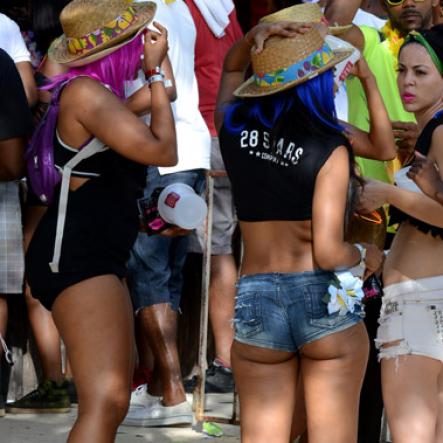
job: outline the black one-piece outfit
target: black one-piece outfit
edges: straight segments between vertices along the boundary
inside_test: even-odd
[[[108,149],[78,164],[78,171],[87,169],[85,165],[92,162],[100,165],[100,176],[91,179],[75,191],[69,191],[67,210],[58,273],[52,273],[49,264],[53,258],[60,192],[60,186],[56,191],[54,199],[39,224],[32,239],[26,257],[27,280],[31,288],[32,295],[50,310],[56,298],[64,289],[91,277],[108,274],[112,274],[122,278],[126,275],[126,264],[129,257],[129,253],[137,235],[139,225],[138,218],[137,200],[145,183],[145,167],[131,162]],[[54,148],[57,155],[57,146],[54,142]]]

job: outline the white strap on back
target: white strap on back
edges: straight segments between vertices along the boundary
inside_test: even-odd
[[[95,137],[92,141],[85,146],[72,158],[65,165],[62,169],[62,181],[60,193],[57,219],[56,232],[54,248],[54,252],[52,260],[49,264],[50,268],[53,273],[59,273],[59,265],[66,215],[69,192],[69,186],[72,169],[84,160],[99,152],[109,149],[107,146]]]

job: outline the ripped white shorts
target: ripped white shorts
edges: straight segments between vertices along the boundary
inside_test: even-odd
[[[376,346],[379,350],[379,360],[386,358],[394,358],[400,355],[420,355],[443,361],[443,275],[434,277],[412,280],[390,285],[384,288],[384,293],[378,331],[377,330]],[[395,343],[389,346],[384,345]]]

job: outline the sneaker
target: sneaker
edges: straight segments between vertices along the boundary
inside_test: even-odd
[[[193,420],[193,415],[191,405],[186,401],[173,406],[164,406],[158,397],[156,401],[143,408],[139,408],[135,409],[130,417],[128,414],[123,423],[124,425],[135,426],[152,427],[170,425],[187,424],[191,424]]]
[[[5,414],[5,402],[4,398],[2,394],[0,394],[0,417],[3,417]]]
[[[234,381],[233,374],[231,369],[227,368],[220,364],[215,359],[210,365],[206,372],[205,393],[230,393],[234,392]]]
[[[232,370],[223,366],[215,360],[210,365],[206,371],[205,392],[208,393],[230,393],[234,392],[234,380]],[[197,377],[194,376],[190,379],[185,380],[183,382],[186,393],[191,393],[194,391],[197,381]]]
[[[66,379],[64,383],[62,385],[63,388],[65,388],[68,394],[69,398],[71,404],[78,404],[78,398],[75,384],[73,380],[74,379]]]
[[[131,394],[130,404],[128,412],[122,424],[130,426],[144,426],[142,423],[145,417],[146,413],[145,411],[150,405],[159,401],[160,397],[150,395],[147,391],[147,385],[146,383],[137,387]]]
[[[70,400],[66,389],[63,385],[59,385],[55,382],[50,380],[46,380],[41,383],[37,389],[29,393],[22,398],[6,406],[6,412],[14,414],[38,413],[65,413],[70,411]]]

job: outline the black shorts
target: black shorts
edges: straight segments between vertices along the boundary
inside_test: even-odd
[[[38,299],[47,309],[51,309],[56,298],[64,289],[86,279],[99,275],[112,274],[122,278],[126,275],[126,266],[130,250],[138,233],[138,212],[136,204],[137,193],[132,186],[119,180],[108,179],[100,177],[92,179],[75,191],[70,191],[69,195],[59,268],[59,273],[53,273],[49,266],[53,256],[58,208],[58,192],[38,226],[32,239],[26,257],[26,275],[33,296]]]

